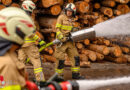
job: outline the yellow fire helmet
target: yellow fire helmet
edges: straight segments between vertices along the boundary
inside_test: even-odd
[[[18,44],[23,44],[24,40],[24,38],[30,35],[35,31],[34,28],[34,24],[32,20],[22,9],[14,7],[7,7],[9,8],[2,9],[0,12],[0,37],[1,37],[10,41],[14,42]]]

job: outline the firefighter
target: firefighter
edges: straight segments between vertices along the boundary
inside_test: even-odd
[[[24,11],[18,8],[12,7],[8,7],[10,8],[6,8],[0,11],[0,79],[1,81],[0,90],[21,90],[21,87],[24,87],[26,85],[25,76],[24,68],[25,68],[24,64],[20,62],[19,61],[17,57],[16,50],[20,46],[24,43],[24,38],[31,35],[34,31],[35,30],[34,27],[33,21],[31,19]]]
[[[37,82],[44,81],[45,81],[44,75],[43,73],[43,69],[41,63],[42,63],[40,59],[40,55],[37,45],[37,41],[38,43],[38,45],[42,46],[46,44],[45,41],[41,40],[38,35],[34,33],[34,34],[29,37],[26,37],[24,43],[25,44],[23,44],[21,49],[19,49],[18,54],[18,59],[22,62],[26,63],[31,62],[33,64],[35,77]],[[31,14],[35,8],[36,8],[34,3],[33,2],[29,0],[25,0],[22,4],[22,8],[28,15],[32,15]]]
[[[71,62],[72,66],[71,68],[72,72],[72,78],[75,79],[82,79],[85,77],[81,76],[80,75],[80,61],[78,52],[75,46],[75,43],[71,41],[67,41],[68,37],[71,31],[72,33],[73,31],[74,18],[76,13],[76,8],[74,4],[73,3],[69,3],[65,8],[65,13],[60,15],[58,18],[56,26],[56,30],[57,30],[56,34],[56,38],[60,40],[60,41],[64,43],[62,45],[58,45],[54,53],[54,57],[55,56],[57,60],[56,61],[56,72],[59,74],[59,78],[63,78],[63,73],[65,58],[65,54],[66,52]]]

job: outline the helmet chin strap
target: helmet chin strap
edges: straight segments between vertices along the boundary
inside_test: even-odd
[[[25,11],[30,17],[32,13],[33,12],[26,11]]]

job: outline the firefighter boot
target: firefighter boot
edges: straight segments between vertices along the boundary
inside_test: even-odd
[[[80,75],[80,73],[74,72],[72,72],[72,79],[85,79],[85,77]]]
[[[56,81],[64,81],[63,75],[64,65],[64,61],[66,60],[59,60],[57,70],[56,68],[56,73],[58,73],[58,76],[56,77]]]
[[[74,57],[75,61],[75,67],[73,67],[71,68],[72,72],[72,79],[85,79],[85,77],[81,76],[80,75],[79,71],[80,73],[80,60],[79,56],[75,56],[77,57]]]

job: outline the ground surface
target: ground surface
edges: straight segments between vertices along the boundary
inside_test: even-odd
[[[109,62],[104,62],[100,63],[93,63],[91,64],[91,68],[81,68],[81,74],[87,78],[85,79],[92,79],[111,78],[123,76],[130,76],[130,65],[128,64],[117,64]],[[130,84],[126,84],[124,85],[115,85],[111,86],[103,87],[96,89],[93,90],[130,90]],[[52,75],[54,74],[54,64],[52,63],[45,63],[43,64],[44,72],[44,73],[47,80]],[[66,67],[65,69],[64,76],[66,80],[70,80],[71,78],[71,74],[70,67]],[[28,69],[26,70],[30,73],[29,74],[31,80],[34,76],[33,74],[33,70],[32,66],[27,66]]]

